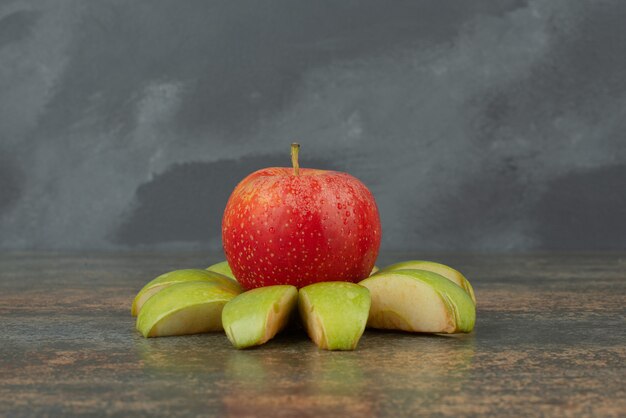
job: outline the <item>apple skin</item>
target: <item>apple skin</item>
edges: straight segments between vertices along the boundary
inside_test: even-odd
[[[429,261],[417,260],[410,261],[407,261],[396,263],[386,267],[380,271],[381,273],[386,272],[411,269],[425,270],[439,274],[455,283],[465,290],[471,298],[475,305],[476,303],[475,293],[472,286],[465,276],[457,270],[443,264]]]
[[[223,216],[222,229],[223,245],[227,261],[240,284],[246,289],[272,285],[293,285],[299,288],[316,282],[335,281],[357,282],[369,276],[377,257],[381,239],[381,225],[377,206],[372,194],[363,183],[351,175],[340,172],[301,168],[297,176],[292,168],[267,168],[252,173],[238,184],[229,199]]]
[[[237,295],[223,286],[210,282],[196,281],[176,283],[160,291],[147,300],[137,317],[136,328],[145,338],[154,337],[184,335],[218,331],[223,330],[221,318],[222,308]]]
[[[299,293],[298,308],[302,322],[310,338],[319,348],[329,350],[354,350],[365,329],[369,316],[371,301],[369,289],[354,283],[342,282],[325,282],[310,285],[300,289]]]
[[[360,285],[369,288],[371,297],[371,305],[367,327],[383,329],[394,329],[411,332],[444,333],[468,333],[473,330],[476,318],[476,308],[469,294],[462,288],[442,275],[433,272],[422,270],[403,269],[394,271],[380,272],[360,282]]]
[[[218,263],[217,263],[210,266],[206,268],[206,270],[216,272],[221,274],[234,280],[236,280],[236,279],[230,267],[227,262],[228,261],[223,261]]]
[[[239,295],[227,303],[222,312],[222,323],[228,338],[235,347],[239,349],[263,344],[271,339],[286,326],[297,304],[298,292],[294,286],[286,285],[278,285],[253,289]]]
[[[192,269],[183,269],[169,272],[161,275],[146,284],[138,293],[132,302],[131,311],[131,316],[137,316],[145,302],[151,298],[155,294],[168,287],[178,283],[199,281],[215,283],[237,294],[242,292],[241,286],[231,278],[217,272],[208,270]]]

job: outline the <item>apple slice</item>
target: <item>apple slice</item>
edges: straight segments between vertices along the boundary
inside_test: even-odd
[[[210,266],[205,270],[216,272],[221,274],[234,280],[236,280],[236,279],[227,261],[224,261],[217,263]]]
[[[346,282],[321,282],[301,288],[299,292],[299,312],[308,334],[319,348],[330,350],[354,350],[365,329],[370,308],[370,297],[368,289],[357,284]]]
[[[222,310],[225,304],[237,295],[219,284],[203,281],[195,281],[174,284],[158,292],[146,301],[139,313],[136,326],[144,337],[155,337],[194,334],[223,330],[221,318]]]
[[[384,272],[411,269],[418,269],[433,272],[439,274],[455,283],[465,290],[470,296],[473,302],[476,303],[475,295],[472,287],[469,281],[458,271],[446,265],[434,262],[417,260],[407,261],[389,265],[380,271]]]
[[[372,269],[370,273],[370,276],[375,274],[380,271],[380,268],[379,267],[375,265]]]
[[[183,269],[169,272],[159,276],[145,285],[138,293],[132,303],[131,312],[132,316],[137,316],[145,302],[156,293],[176,283],[200,281],[214,283],[218,284],[231,291],[235,294],[242,293],[242,288],[238,283],[227,277],[217,272],[198,269]]]
[[[359,283],[370,290],[371,298],[371,307],[368,322],[369,327],[384,329],[394,329],[412,332],[445,333],[471,332],[474,326],[476,313],[474,304],[470,297],[462,288],[439,274],[423,270],[396,270],[398,271],[381,272],[364,280]]]
[[[263,344],[273,338],[287,323],[297,303],[298,292],[296,286],[286,285],[276,285],[258,288],[242,293],[226,304],[222,313],[222,322],[228,338],[237,349]]]

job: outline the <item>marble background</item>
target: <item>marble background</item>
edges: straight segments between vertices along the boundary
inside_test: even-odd
[[[270,165],[289,165],[289,143],[296,139],[302,144],[301,165],[347,171],[362,179],[375,194],[383,218],[383,250],[503,252],[605,250],[626,250],[626,1],[523,1],[501,0],[461,1],[312,1],[308,0],[236,1],[1,0],[0,5],[0,249],[220,249],[220,219],[230,190],[249,172]]]

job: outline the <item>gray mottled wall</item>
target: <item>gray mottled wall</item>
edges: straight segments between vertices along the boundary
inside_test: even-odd
[[[383,222],[383,248],[447,251],[626,250],[626,1],[523,1],[501,0],[463,1],[230,1],[4,0],[0,2],[0,249],[219,248],[221,215],[229,192],[246,173],[270,165],[289,165],[288,144],[295,139],[302,143],[302,165],[345,170],[362,179],[376,195]]]

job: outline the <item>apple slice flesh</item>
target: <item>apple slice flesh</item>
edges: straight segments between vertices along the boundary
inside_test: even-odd
[[[298,292],[296,286],[286,285],[277,285],[258,288],[242,293],[227,303],[222,313],[222,322],[228,338],[235,347],[239,349],[263,344],[271,339],[286,326],[298,300]]]
[[[414,260],[412,261],[406,261],[390,265],[381,270],[381,272],[385,272],[402,270],[413,269],[423,270],[433,272],[439,274],[455,283],[465,290],[470,296],[473,302],[476,303],[474,291],[470,283],[464,275],[455,269],[443,264],[434,262],[418,260]]]
[[[221,274],[233,280],[237,280],[236,279],[227,261],[223,261],[212,265],[206,268],[208,269],[205,270],[212,271],[213,271]]]
[[[147,300],[157,293],[170,286],[177,283],[200,281],[214,283],[220,285],[236,294],[242,293],[242,289],[240,285],[231,279],[217,272],[198,269],[183,269],[169,272],[159,276],[145,285],[138,293],[132,303],[131,312],[132,316],[137,316]]]
[[[301,288],[299,292],[299,312],[308,334],[315,344],[320,348],[328,350],[354,350],[365,329],[370,308],[370,297],[368,289],[357,284],[346,282],[321,282]]]
[[[370,273],[370,276],[375,274],[380,271],[380,268],[379,267],[375,265],[372,269]]]
[[[144,337],[153,337],[183,335],[219,331],[223,329],[221,319],[222,310],[225,304],[237,295],[233,292],[215,283],[198,281],[174,284],[160,291],[146,301],[138,316],[136,327]]]
[[[475,306],[469,295],[462,288],[439,274],[422,270],[398,270],[387,272],[381,272],[360,282],[362,286],[367,287],[370,291],[372,301],[368,323],[368,327],[383,329],[392,329],[412,332],[445,333],[471,332],[474,326],[476,314]]]

